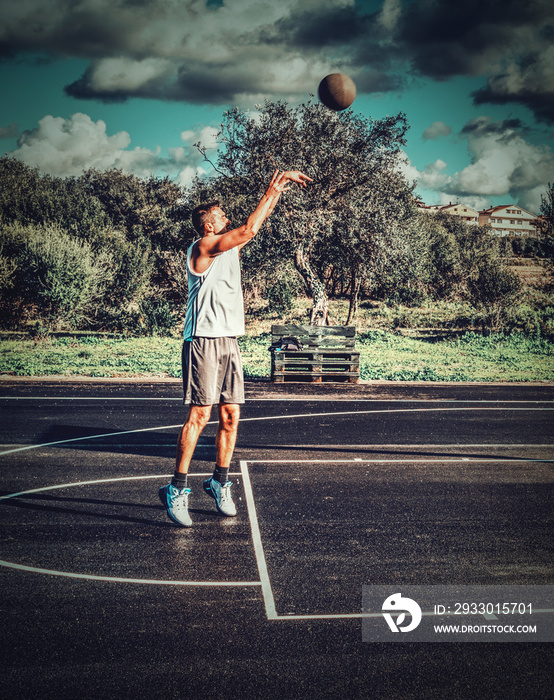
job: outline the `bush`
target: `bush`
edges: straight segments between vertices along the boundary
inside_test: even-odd
[[[16,224],[3,231],[3,242],[10,251],[17,269],[13,283],[15,293],[11,295],[8,286],[4,286],[1,306],[22,305],[24,318],[38,317],[52,328],[76,328],[89,321],[95,306],[99,303],[113,279],[112,261],[108,255],[101,251],[95,252],[90,244],[72,237],[54,225],[22,227]],[[3,317],[11,317],[10,308],[4,308]]]
[[[276,278],[274,282],[269,282],[262,293],[262,297],[268,301],[271,312],[280,315],[285,313],[291,310],[299,293],[299,285],[298,276],[293,267],[289,266],[279,270],[274,273]]]
[[[148,334],[163,335],[170,335],[172,331],[178,323],[179,319],[170,303],[163,299],[156,299],[150,298],[143,301],[140,305],[140,314],[145,329]]]

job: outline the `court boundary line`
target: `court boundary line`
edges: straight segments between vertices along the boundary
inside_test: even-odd
[[[278,619],[277,612],[265,556],[256,510],[254,497],[247,464],[243,459],[240,463],[244,491],[254,550],[258,571],[262,585],[262,593],[266,614],[268,620]]]
[[[74,572],[67,572],[19,564],[0,559],[0,567],[33,573],[37,573],[66,578],[121,583],[199,587],[258,587],[262,585],[262,581],[194,581],[151,579],[140,579],[129,577],[117,577],[92,574],[82,574]],[[166,474],[160,475],[150,475],[108,478],[61,484],[33,489],[21,492],[16,492],[0,497],[0,501],[41,492],[86,485],[92,485],[102,483],[112,483],[126,481],[133,481],[149,479],[168,479],[171,475]],[[207,476],[204,474],[196,473],[188,476],[201,477]],[[241,472],[232,472],[238,476]]]
[[[267,618],[272,620],[357,618],[365,616],[361,613],[302,615],[278,615],[264,552],[248,467],[248,463],[280,463],[284,462],[299,463],[313,462],[313,460],[241,460],[240,464],[247,505],[247,510],[254,546],[257,567],[260,574],[260,581],[250,582],[202,582],[166,581],[97,576],[29,567],[0,560],[0,566],[27,571],[31,571],[66,577],[92,580],[140,583],[152,583],[160,585],[221,586],[261,586]],[[346,416],[358,415],[421,412],[458,411],[552,411],[554,408],[499,406],[502,402],[494,401],[492,406],[470,406],[458,407],[446,406],[422,408],[377,409],[357,411],[342,411],[254,417],[241,419],[241,422]],[[168,429],[175,429],[181,427],[182,423],[171,426],[158,426],[76,438],[41,444],[29,445],[13,450],[1,452],[0,456],[27,450],[107,437]],[[71,486],[151,478],[168,478],[165,474],[134,477],[121,477],[113,479],[104,479],[45,487],[3,496],[0,500],[13,497]],[[533,462],[554,461],[523,458],[501,459],[458,458],[452,457],[448,459],[432,460],[443,463],[468,462]],[[358,466],[370,463],[393,463],[400,460],[385,459],[373,460],[360,458],[347,460],[318,460],[322,463],[346,463]],[[473,447],[477,445],[457,445],[456,448]],[[527,405],[540,402],[518,401]],[[210,421],[207,425],[216,425],[218,421]],[[413,463],[414,459],[400,461]],[[493,445],[483,445],[483,447],[493,447]],[[507,448],[515,445],[502,445]],[[428,445],[416,445],[421,448]],[[471,400],[465,403],[476,403]],[[543,401],[539,403],[551,403]]]
[[[262,593],[268,620],[326,620],[355,619],[381,617],[383,613],[324,613],[279,615],[277,611],[262,540],[255,505],[255,501],[248,468],[248,464],[267,464],[288,462],[297,464],[308,463],[346,463],[359,466],[375,460],[323,460],[318,461],[310,460],[260,460],[241,460],[240,463],[246,499],[248,515],[250,522],[253,539],[256,543],[255,548],[255,554],[262,585]],[[458,458],[454,460],[462,463],[488,461],[476,458],[468,459]],[[546,609],[539,612],[552,613],[554,609]],[[392,460],[384,460],[389,463]],[[423,613],[429,615],[434,613]]]
[[[241,418],[240,423],[273,420],[283,420],[305,418],[334,417],[352,415],[389,414],[398,413],[427,412],[439,412],[443,411],[458,412],[471,410],[478,411],[548,411],[554,411],[554,408],[542,408],[508,407],[502,408],[493,406],[489,407],[476,406],[472,407],[449,407],[386,409],[376,409],[357,411],[326,412],[254,417]],[[160,426],[107,433],[90,436],[84,436],[39,444],[27,445],[13,449],[0,452],[0,457],[24,451],[57,445],[108,437],[169,429],[177,429],[182,427],[182,423],[174,425]],[[210,421],[205,425],[217,425],[219,421]]]

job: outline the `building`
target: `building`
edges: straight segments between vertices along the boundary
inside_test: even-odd
[[[468,223],[477,225],[479,222],[479,212],[476,210],[465,204],[455,203],[456,204],[450,203],[446,205],[427,205],[419,201],[417,203],[418,209],[427,213],[434,213],[441,212],[459,218]]]
[[[501,205],[479,212],[479,225],[488,225],[492,228],[494,233],[499,236],[531,236],[536,234],[536,226],[537,216],[514,204]]]
[[[496,206],[486,210],[479,212],[467,205],[458,203],[445,205],[428,205],[421,201],[417,201],[418,210],[428,213],[442,212],[463,219],[466,223],[490,226],[494,234],[500,236],[536,236],[538,217],[530,212],[514,204]]]

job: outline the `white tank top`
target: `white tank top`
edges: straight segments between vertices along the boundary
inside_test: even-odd
[[[238,248],[234,248],[215,257],[206,271],[199,275],[191,269],[191,254],[196,241],[189,248],[187,254],[188,298],[184,330],[184,339],[188,340],[194,337],[236,337],[245,333],[243,297],[241,282],[241,274]]]

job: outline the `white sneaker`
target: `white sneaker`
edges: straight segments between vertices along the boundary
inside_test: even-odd
[[[218,511],[223,515],[232,517],[237,515],[236,508],[231,496],[231,482],[227,481],[223,486],[220,482],[211,477],[211,478],[203,482],[203,487],[207,494],[214,498],[216,505]]]
[[[159,496],[162,503],[166,508],[169,518],[181,526],[188,527],[192,527],[192,521],[188,512],[188,497],[191,491],[190,487],[180,490],[170,483],[166,486],[159,489]]]

